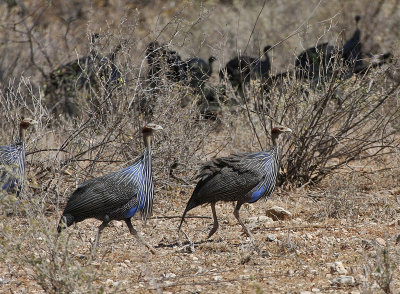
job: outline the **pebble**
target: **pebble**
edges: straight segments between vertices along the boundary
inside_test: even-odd
[[[351,286],[355,284],[355,280],[354,277],[350,276],[342,276],[334,278],[331,282],[332,285],[341,286]]]
[[[372,249],[373,247],[373,245],[371,241],[369,240],[363,239],[362,242],[362,247],[367,250]]]
[[[215,276],[213,277],[214,281],[218,282],[222,281],[222,276]]]
[[[267,242],[273,242],[277,240],[277,239],[276,235],[272,234],[267,234],[266,239]]]
[[[384,247],[386,247],[386,241],[383,239],[379,237],[375,239],[376,243],[381,246]]]
[[[320,289],[316,288],[312,288],[312,290],[310,290],[314,293],[316,293],[320,292]]]
[[[195,256],[193,256],[192,259],[193,261],[197,261],[199,259]]]
[[[164,277],[167,279],[172,279],[176,277],[177,276],[173,273],[168,273],[164,274]]]
[[[239,275],[239,278],[245,280],[250,279],[251,276],[249,275]]]
[[[274,221],[291,219],[292,215],[290,212],[278,206],[273,206],[273,207],[267,210],[266,212],[266,216],[271,217]]]
[[[260,216],[256,216],[247,218],[245,221],[246,223],[257,222],[264,222],[271,223],[273,221],[270,217],[262,215]]]
[[[310,272],[310,274],[315,275],[319,274],[318,273],[318,271],[314,269],[311,269]]]
[[[348,272],[345,268],[342,262],[338,261],[330,264],[329,263],[330,269],[331,274],[337,273],[341,275],[346,275]]]
[[[389,223],[389,226],[392,226],[390,227],[395,226],[400,226],[400,219],[397,219]]]

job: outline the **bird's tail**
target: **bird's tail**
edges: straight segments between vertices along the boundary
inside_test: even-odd
[[[62,230],[71,225],[74,223],[74,219],[73,216],[68,214],[69,215],[63,215],[60,220],[57,228],[57,232],[60,233],[61,233]]]
[[[186,214],[187,212],[197,206],[196,204],[193,200],[189,200],[189,201],[183,214],[181,220],[179,227],[178,226],[178,231],[180,231],[182,225]]]

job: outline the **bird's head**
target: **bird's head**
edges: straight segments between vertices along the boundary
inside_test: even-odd
[[[150,124],[145,125],[142,130],[142,133],[152,133],[154,131],[163,130],[162,126],[152,123],[148,123]]]
[[[37,125],[38,123],[38,122],[32,119],[28,118],[24,118],[20,123],[20,128],[25,129],[26,129],[30,126],[33,125]]]
[[[273,47],[271,46],[267,45],[269,46],[265,46],[264,49],[264,54],[265,54]]]
[[[291,132],[293,131],[289,128],[284,126],[276,126],[272,128],[271,133],[277,135],[282,134],[280,133]]]

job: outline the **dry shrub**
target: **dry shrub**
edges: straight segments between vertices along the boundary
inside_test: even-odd
[[[247,94],[249,102],[246,106],[248,110],[250,119],[257,119],[253,125],[255,131],[259,131],[261,124],[263,132],[268,132],[271,125],[279,123],[288,126],[293,129],[293,135],[285,140],[283,152],[282,171],[281,180],[300,185],[308,183],[317,183],[333,172],[348,165],[351,161],[366,159],[386,154],[393,154],[398,145],[398,133],[399,109],[396,102],[399,91],[399,82],[389,82],[386,73],[390,68],[369,69],[366,74],[354,76],[350,79],[342,79],[343,74],[347,69],[336,62],[332,66],[332,70],[320,78],[318,84],[305,82],[299,79],[293,74],[288,75],[269,87],[267,93],[263,92],[261,87],[251,87]],[[255,105],[253,114],[250,104]],[[340,60],[340,56],[336,56],[336,60]]]

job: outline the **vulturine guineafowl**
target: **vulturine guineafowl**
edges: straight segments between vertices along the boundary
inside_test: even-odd
[[[88,218],[95,218],[101,220],[102,224],[98,227],[98,231],[94,247],[95,249],[101,233],[111,220],[124,220],[130,231],[139,241],[143,243],[152,251],[151,246],[142,241],[137,232],[132,226],[131,219],[139,210],[144,221],[145,221],[152,211],[154,188],[152,173],[152,162],[151,137],[154,131],[163,129],[161,126],[154,124],[147,124],[142,131],[145,148],[141,157],[130,166],[103,176],[89,180],[80,185],[74,192],[69,199],[63,213],[58,226],[58,232],[61,232],[63,228],[84,220]]]
[[[246,56],[239,56],[234,58],[227,63],[224,69],[221,70],[219,74],[220,78],[221,79],[225,78],[225,73],[228,80],[229,80],[233,88],[237,89],[239,95],[244,96],[243,87],[244,85],[249,83],[251,79],[259,78],[264,79],[268,77],[271,68],[271,64],[268,56],[268,52],[272,46],[266,46],[263,51],[263,59]]]
[[[115,64],[117,54],[121,49],[123,45],[119,44],[109,54],[102,56],[95,48],[95,44],[100,35],[96,33],[91,35],[91,42],[89,48],[89,54],[78,59],[73,60],[60,66],[48,74],[45,87],[45,95],[49,97],[49,102],[48,104],[50,111],[60,112],[70,116],[74,116],[78,114],[78,106],[76,101],[77,93],[84,89],[91,91],[103,85],[108,95],[112,92],[121,79],[121,72]],[[126,41],[121,42],[126,44]]]
[[[189,85],[195,88],[201,88],[203,87],[205,82],[209,79],[212,74],[212,65],[214,61],[217,61],[215,57],[212,56],[208,59],[208,63],[202,59],[197,57],[192,58],[186,61],[186,68],[187,76],[189,80]]]
[[[345,64],[353,69],[359,67],[362,63],[362,59],[361,61],[362,55],[361,32],[358,26],[359,20],[360,22],[361,17],[357,15],[355,18],[356,25],[356,29],[353,34],[351,38],[346,41],[343,47],[342,52],[342,56]]]
[[[176,82],[182,81],[186,80],[185,63],[177,52],[172,50],[169,50],[166,45],[162,45],[156,41],[148,43],[146,50],[146,59],[149,66],[148,79],[152,87],[156,87],[161,82],[163,75],[169,80]]]
[[[297,78],[306,79],[311,80],[313,85],[317,85],[321,78],[331,73],[337,52],[336,52],[335,48],[327,43],[323,43],[307,49],[298,55],[295,62],[296,74]]]
[[[180,229],[184,220],[186,213],[195,207],[210,203],[214,221],[214,224],[208,236],[209,239],[218,229],[218,222],[215,207],[216,202],[221,201],[238,201],[233,213],[247,235],[252,236],[239,217],[239,211],[243,203],[254,203],[264,196],[267,200],[274,190],[279,169],[280,161],[278,142],[279,135],[286,132],[291,132],[291,129],[282,126],[278,126],[271,129],[272,148],[266,151],[251,153],[234,154],[228,157],[217,158],[205,164],[202,168],[199,175],[200,180],[187,204],[180,223],[179,228]]]
[[[25,136],[26,130],[29,126],[37,124],[36,120],[25,118],[20,122],[19,131],[19,139],[14,143],[8,146],[0,146],[0,179],[1,189],[10,193],[15,193],[19,197],[21,192],[23,189],[25,181]]]

